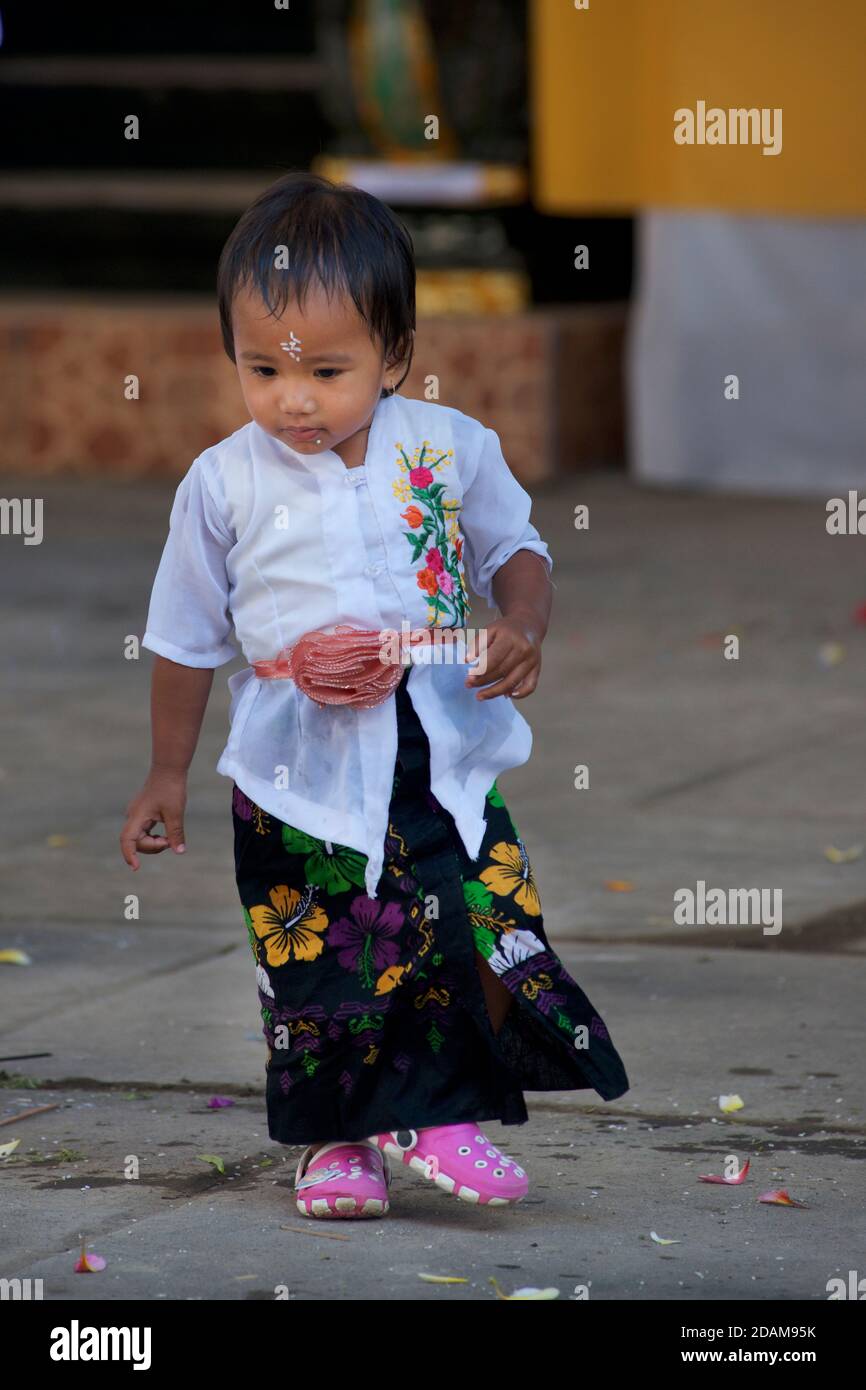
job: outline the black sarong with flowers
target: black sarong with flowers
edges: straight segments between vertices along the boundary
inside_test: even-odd
[[[253,954],[267,1048],[266,1099],[270,1138],[289,1144],[361,1138],[385,1131],[494,1119],[518,1125],[529,1118],[522,1092],[594,1088],[605,1101],[622,1096],[629,1084],[622,1061],[599,1014],[552,950],[544,931],[539,898],[524,845],[494,784],[486,797],[486,830],[478,860],[469,859],[451,816],[429,791],[429,743],[406,692],[405,678],[396,692],[399,739],[383,874],[374,900],[365,895],[365,856],[347,847],[314,838],[264,812],[234,786],[233,809],[237,882]],[[498,1033],[491,1024],[478,970],[482,958],[514,998]]]

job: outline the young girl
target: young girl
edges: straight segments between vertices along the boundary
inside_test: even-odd
[[[229,679],[231,729],[216,770],[232,779],[236,878],[253,955],[267,1047],[266,1102],[270,1137],[304,1147],[295,1177],[297,1207],[309,1216],[379,1216],[387,1212],[392,1158],[465,1201],[507,1205],[527,1194],[527,1175],[482,1132],[485,1119],[521,1125],[528,1117],[522,1090],[587,1089],[613,1100],[629,1089],[625,1069],[602,1020],[550,947],[526,850],[495,783],[499,773],[529,758],[531,731],[512,703],[535,690],[550,607],[550,557],[530,519],[530,499],[508,470],[495,432],[452,407],[396,395],[411,365],[415,319],[415,272],[411,238],[389,208],[364,191],[299,172],[280,179],[245,212],[224,248],[217,277],[224,347],[237,368],[251,422],[197,457],[177,490],[142,643],[156,654],[152,687],[153,764],[120,835],[124,858],[137,871],[140,853],[183,852],[186,782],[215,668],[237,656],[231,627],[249,665]],[[486,628],[486,664],[444,659],[461,650],[423,642],[425,660],[389,666],[369,658],[386,634],[467,628],[467,581],[502,614]]]

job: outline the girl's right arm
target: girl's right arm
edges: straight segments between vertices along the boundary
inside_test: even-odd
[[[170,846],[177,853],[185,852],[183,816],[186,802],[187,773],[196,747],[213,680],[214,668],[184,666],[157,655],[154,662],[151,691],[152,759],[150,771],[142,789],[126,808],[127,816],[120,838],[123,857],[133,870],[139,869],[138,853],[157,854]],[[166,835],[151,835],[152,827],[161,821]]]

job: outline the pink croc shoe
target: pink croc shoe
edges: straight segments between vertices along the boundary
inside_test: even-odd
[[[389,1210],[388,1191],[392,1176],[388,1155],[381,1152],[373,1141],[366,1139],[359,1141],[335,1141],[324,1144],[316,1153],[311,1153],[312,1145],[306,1148],[299,1161],[295,1177],[296,1205],[301,1213],[314,1217],[371,1217],[384,1215]]]
[[[375,1141],[385,1154],[400,1158],[419,1174],[460,1199],[474,1203],[496,1205],[514,1203],[522,1199],[528,1191],[528,1179],[525,1171],[506,1155],[473,1124],[459,1124],[424,1129],[395,1131],[375,1136]]]

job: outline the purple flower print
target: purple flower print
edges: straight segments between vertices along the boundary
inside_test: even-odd
[[[349,910],[351,916],[336,920],[330,926],[327,939],[329,945],[338,947],[338,962],[344,969],[357,971],[362,982],[367,987],[372,988],[378,974],[388,967],[396,964],[399,957],[399,946],[392,938],[399,934],[404,922],[404,915],[395,903],[382,904],[362,894],[353,900]]]
[[[251,820],[253,813],[253,804],[240,789],[236,784],[233,790],[232,803],[233,809],[240,819],[247,821]]]

